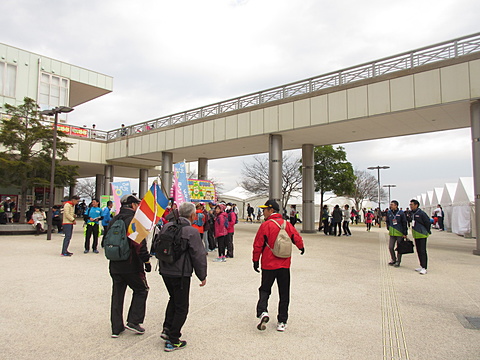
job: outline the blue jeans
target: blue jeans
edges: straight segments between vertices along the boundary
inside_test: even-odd
[[[63,242],[62,250],[62,254],[66,254],[68,251],[68,247],[72,236],[73,228],[73,224],[65,224],[63,225],[63,229],[65,236]]]

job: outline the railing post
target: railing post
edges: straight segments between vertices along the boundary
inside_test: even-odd
[[[338,81],[339,85],[342,85],[343,83],[342,77],[342,73],[343,72],[339,71],[338,76]]]
[[[454,44],[454,56],[456,59],[459,55],[458,54],[458,41],[455,41]]]
[[[376,75],[376,63],[372,63],[372,77],[375,77]]]
[[[410,68],[413,68],[414,66],[414,56],[413,51],[410,55]]]

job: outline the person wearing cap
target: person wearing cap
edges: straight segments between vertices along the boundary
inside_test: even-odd
[[[279,292],[279,300],[277,321],[277,331],[285,331],[287,325],[290,287],[290,273],[291,257],[285,258],[280,258],[275,256],[270,248],[273,248],[275,241],[280,230],[278,225],[284,224],[286,231],[292,240],[293,244],[300,250],[302,256],[305,250],[303,240],[293,225],[281,217],[279,204],[274,200],[268,200],[265,204],[261,206],[265,220],[260,226],[254,239],[252,257],[254,271],[259,272],[259,262],[261,257],[261,264],[262,276],[261,285],[259,289],[259,298],[256,309],[256,314],[260,321],[256,329],[264,331],[269,320],[268,309],[268,300],[271,293],[271,288],[276,279]]]
[[[126,329],[134,332],[140,335],[144,334],[145,330],[141,325],[144,320],[146,308],[146,304],[149,288],[146,279],[145,271],[150,273],[151,269],[150,258],[145,238],[139,243],[129,239],[130,247],[130,255],[128,259],[123,261],[109,261],[109,271],[113,282],[111,302],[111,314],[112,338],[118,338],[121,333]],[[127,232],[130,224],[141,201],[135,195],[124,195],[121,199],[121,205],[120,212],[111,220],[107,230],[107,233],[116,221],[123,221]],[[125,293],[127,286],[131,288],[133,293],[126,324],[123,319],[123,308]]]
[[[75,207],[78,203],[80,199],[78,195],[74,195],[69,199],[71,200],[64,203],[63,212],[63,229],[65,236],[63,241],[62,248],[61,256],[65,256],[68,257],[73,255],[73,253],[69,252],[68,248],[72,235],[73,231],[73,227],[76,223],[75,212]]]

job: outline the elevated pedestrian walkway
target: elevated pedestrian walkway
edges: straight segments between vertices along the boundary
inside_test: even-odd
[[[255,313],[260,277],[252,268],[251,245],[259,224],[238,223],[235,232],[235,258],[223,263],[213,263],[214,253],[209,253],[207,286],[200,288],[198,279],[192,278],[190,311],[182,336],[188,343],[187,348],[173,355],[165,355],[160,337],[167,296],[161,277],[153,271],[146,276],[150,287],[143,337],[126,332],[117,339],[110,339],[109,313],[111,288],[107,259],[101,254],[83,254],[83,228],[77,224],[69,250],[75,254],[70,258],[60,257],[60,250],[63,237],[55,233],[49,242],[42,236],[2,236],[0,257],[2,293],[0,297],[1,318],[0,351],[3,359],[141,359],[168,356],[184,359],[413,359],[478,359],[480,352],[480,332],[475,325],[480,317],[480,257],[470,255],[476,241],[436,230],[428,241],[429,266],[427,275],[421,276],[413,270],[419,265],[416,254],[405,255],[400,268],[388,267],[387,234],[385,228],[365,232],[363,225],[351,226],[352,237],[336,237],[319,234],[303,234],[306,250],[303,256],[294,250],[291,273],[291,297],[288,327],[283,334],[275,330],[278,295],[274,285],[269,307],[271,320],[264,332],[257,331]],[[130,292],[126,297],[125,315],[130,301]]]

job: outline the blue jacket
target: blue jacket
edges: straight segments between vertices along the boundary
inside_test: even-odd
[[[100,219],[102,211],[99,207],[93,207],[94,206],[87,208],[87,209],[84,214],[85,215],[86,215],[90,218],[91,218],[95,219],[96,218]],[[97,221],[93,221],[89,220],[88,219],[87,224],[92,223],[97,224],[99,223],[98,219]]]
[[[105,227],[108,226],[111,219],[111,209],[107,207],[106,207],[102,210],[101,215],[103,217],[102,221],[102,225]]]
[[[406,236],[408,232],[407,227],[407,223],[405,213],[401,210],[394,211],[388,210],[386,221],[387,226],[389,230],[389,236]]]

